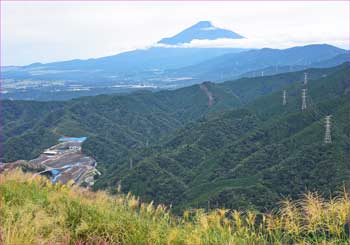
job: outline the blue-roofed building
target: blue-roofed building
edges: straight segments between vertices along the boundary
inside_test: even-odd
[[[57,175],[61,172],[59,170],[53,169],[49,171],[52,173],[50,174]]]
[[[77,142],[81,143],[85,141],[88,138],[86,137],[62,137],[57,141],[62,142]]]

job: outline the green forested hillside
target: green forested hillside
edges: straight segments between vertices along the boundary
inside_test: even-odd
[[[152,148],[147,148],[128,157],[133,161],[132,167],[127,158],[123,159],[124,167],[119,167],[117,171],[110,171],[107,178],[100,179],[97,185],[112,186],[120,182],[124,188],[147,199],[172,204],[179,208],[186,206],[223,207],[238,208],[244,206],[251,206],[258,209],[270,208],[283,196],[297,197],[301,193],[307,190],[318,190],[325,194],[342,188],[343,184],[347,185],[349,174],[349,101],[350,71],[348,66],[344,66],[337,73],[309,82],[308,88],[309,94],[307,98],[308,109],[301,112],[301,83],[283,87],[288,91],[288,106],[282,106],[281,91],[263,97],[238,110],[229,111],[187,126],[177,131]],[[328,145],[323,144],[324,130],[324,119],[325,115],[332,115],[333,125],[332,129],[333,143]]]
[[[197,85],[174,91],[164,91],[156,93],[146,92],[139,92],[129,95],[102,95],[94,97],[88,97],[72,100],[68,102],[55,102],[3,101],[2,106],[4,138],[5,144],[3,161],[11,161],[19,159],[30,159],[39,153],[42,149],[51,145],[61,135],[76,136],[84,135],[89,137],[86,148],[89,152],[89,144],[92,148],[92,153],[97,159],[107,163],[111,163],[118,158],[119,154],[123,154],[128,150],[136,147],[143,146],[158,139],[158,137],[182,126],[186,123],[197,120],[208,113],[239,106],[239,100],[231,96],[223,88],[216,89],[214,84],[206,83],[206,87],[214,92],[216,97],[221,99],[211,106],[208,106],[208,97],[201,87]],[[112,161],[108,161],[109,152],[114,155]]]
[[[19,159],[30,159],[36,156],[45,148],[53,144],[60,135],[80,136],[84,134],[89,137],[85,148],[90,152],[104,165],[112,164],[131,147],[139,147],[157,141],[159,137],[200,118],[209,114],[243,106],[258,97],[281,89],[285,85],[302,81],[303,71],[272,76],[257,78],[245,78],[220,84],[204,83],[213,94],[214,102],[212,106],[208,107],[208,98],[201,86],[197,85],[172,91],[163,91],[155,93],[147,92],[140,92],[129,95],[103,95],[92,97],[87,97],[64,102],[6,101],[2,101],[2,109],[4,144],[3,161],[11,161]],[[309,78],[313,79],[336,72],[341,66],[333,68],[323,69],[309,69]],[[108,148],[103,146],[107,144]]]
[[[113,191],[119,182],[125,191],[131,191],[145,199],[174,205],[175,209],[192,206],[213,207],[219,206],[234,207],[250,206],[257,209],[270,208],[283,195],[296,196],[307,189],[318,190],[326,193],[339,189],[348,178],[349,118],[348,92],[350,78],[349,63],[333,68],[307,70],[310,79],[308,87],[308,110],[301,112],[301,90],[304,71],[257,78],[245,78],[220,84],[205,83],[173,91],[149,92],[140,92],[127,95],[105,95],[75,99],[67,102],[39,102],[3,101],[4,161],[33,158],[43,149],[53,144],[61,136],[88,136],[83,146],[84,151],[97,159],[102,175],[96,182],[96,188],[109,188]],[[324,115],[333,115],[333,143],[327,146],[322,143],[324,131],[323,123]],[[288,106],[282,106],[282,88],[288,91]]]

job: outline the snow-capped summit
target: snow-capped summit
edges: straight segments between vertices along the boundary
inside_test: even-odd
[[[161,44],[172,45],[177,45],[185,43],[189,43],[193,40],[213,40],[225,38],[226,39],[240,39],[244,37],[230,30],[220,28],[216,27],[209,21],[201,21],[196,24],[184,30],[176,35],[172,37],[162,39],[157,43]]]

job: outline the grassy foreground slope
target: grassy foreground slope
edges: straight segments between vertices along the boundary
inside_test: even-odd
[[[92,244],[102,243],[117,244],[287,244],[346,244],[350,243],[348,225],[350,214],[350,201],[348,196],[344,194],[326,201],[315,194],[307,194],[299,201],[284,200],[275,212],[264,214],[248,210],[243,212],[221,209],[213,210],[207,213],[200,209],[184,211],[183,216],[174,216],[165,206],[142,203],[132,195],[122,195],[110,196],[103,192],[91,192],[85,189],[74,188],[62,185],[53,185],[45,178],[19,172],[10,172],[1,175],[0,183],[1,201],[1,244],[87,243]]]

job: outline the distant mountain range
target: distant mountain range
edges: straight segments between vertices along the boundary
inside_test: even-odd
[[[172,37],[160,40],[158,44],[169,45],[173,47],[152,47],[147,49],[130,51],[111,56],[84,60],[73,60],[43,64],[38,62],[27,66],[20,66],[2,67],[1,76],[3,80],[2,89],[3,98],[12,99],[39,100],[63,100],[81,96],[120,92],[129,92],[142,89],[152,90],[175,89],[208,80],[215,82],[238,78],[244,76],[253,76],[270,75],[288,71],[295,71],[312,67],[329,67],[338,65],[349,59],[349,51],[325,44],[318,44],[286,49],[273,49],[267,48],[259,49],[221,48],[185,48],[180,45],[195,40],[214,40],[219,38],[240,39],[245,38],[234,32],[216,27],[207,21],[202,21]]]
[[[202,79],[217,80],[221,77],[228,79],[244,75],[249,72],[254,72],[273,67],[275,70],[274,74],[283,72],[283,70],[278,71],[279,67],[288,67],[289,71],[293,71],[303,69],[310,67],[329,67],[337,65],[350,60],[350,54],[346,50],[325,44],[319,44],[317,45],[310,45],[285,49],[272,49],[268,48],[225,54],[208,60],[195,65],[175,70],[174,73],[179,76],[192,76]],[[262,74],[256,74],[259,76]]]

